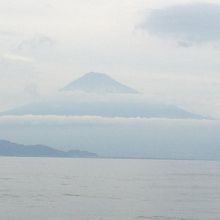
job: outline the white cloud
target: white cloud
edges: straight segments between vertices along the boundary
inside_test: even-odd
[[[54,46],[55,42],[49,37],[45,35],[37,34],[36,34],[32,37],[27,38],[29,39],[23,40],[21,41],[16,48],[17,51],[22,52],[31,52],[43,50],[45,53],[45,50],[48,50]]]
[[[2,58],[8,61],[15,62],[19,62],[30,63],[34,62],[33,58],[19,55],[15,54],[4,54],[3,53]]]
[[[175,119],[159,118],[161,119],[155,118],[142,118],[138,117],[134,118],[130,118],[114,117],[114,118],[95,116],[70,116],[60,115],[62,116],[54,115],[23,115],[21,116],[11,115],[9,116],[0,116],[0,124],[3,125],[11,124],[11,125],[15,124],[20,125],[46,125],[44,124],[51,125],[75,125],[77,124],[94,125],[142,125],[157,124],[155,125],[163,124],[184,125],[190,124],[192,125],[201,126],[208,125],[213,124],[211,125],[216,125],[220,124],[219,120],[207,120],[185,119]]]

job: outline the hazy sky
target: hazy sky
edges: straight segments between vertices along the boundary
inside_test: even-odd
[[[69,82],[87,72],[94,71],[107,73],[114,78],[135,88],[146,94],[146,99],[173,103],[195,112],[209,115],[220,118],[220,78],[219,74],[220,66],[220,5],[217,0],[196,1],[176,0],[96,0],[32,0],[6,1],[0,0],[0,111],[8,108],[50,95]]]
[[[35,100],[48,99],[59,100],[58,90],[85,73],[93,71],[106,73],[115,79],[143,93],[141,99],[177,105],[189,111],[220,119],[220,11],[220,3],[216,0],[99,0],[18,0],[0,1],[0,111],[15,107]],[[114,155],[145,156],[162,155],[177,158],[178,154],[181,158],[219,158],[220,138],[219,134],[220,120],[199,120],[124,118],[118,118],[63,116],[29,116],[0,116],[0,139],[6,139],[21,143],[34,144],[41,143],[60,148],[71,149],[75,148],[93,151],[105,155]]]

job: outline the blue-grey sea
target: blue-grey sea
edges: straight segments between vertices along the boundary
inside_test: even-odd
[[[186,161],[152,160],[110,159],[74,159],[52,158],[14,158],[0,157],[0,220],[145,220],[220,220],[220,162],[210,161]]]

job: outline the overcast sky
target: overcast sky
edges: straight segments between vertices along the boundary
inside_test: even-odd
[[[6,1],[0,0],[0,110],[2,110],[51,95],[66,84],[87,72],[93,71],[106,73],[118,80],[137,89],[145,94],[147,99],[173,103],[195,112],[220,118],[220,78],[219,74],[220,66],[220,6],[219,1],[209,0],[205,1],[169,0],[89,0],[32,0]]]

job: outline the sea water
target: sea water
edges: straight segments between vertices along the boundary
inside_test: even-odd
[[[202,161],[146,160],[114,159],[74,159],[52,158],[14,158],[0,157],[0,219],[3,220],[142,220],[146,219],[151,220],[220,220],[220,162]]]

